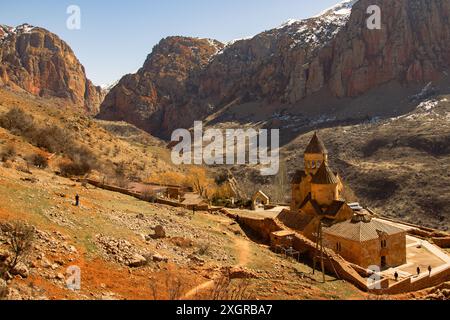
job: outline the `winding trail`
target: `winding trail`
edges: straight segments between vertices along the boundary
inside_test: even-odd
[[[234,243],[235,249],[238,254],[238,264],[234,265],[234,267],[242,267],[246,266],[249,262],[249,258],[250,250],[249,241],[245,239],[235,238]],[[210,288],[214,285],[215,281],[216,280],[212,279],[201,284],[195,287],[186,293],[181,299],[188,299],[194,297],[203,290]]]

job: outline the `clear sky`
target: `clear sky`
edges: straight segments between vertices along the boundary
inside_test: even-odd
[[[165,37],[176,35],[213,38],[223,42],[255,35],[260,32],[273,28],[292,18],[299,19],[310,17],[339,2],[338,0],[164,0],[45,0],[15,0],[2,2],[0,9],[0,24],[14,26],[25,23],[43,27],[57,34],[70,45],[81,62],[85,66],[88,77],[97,85],[109,84],[119,79],[125,74],[134,72],[142,65],[153,46]],[[81,10],[81,30],[70,30],[65,26],[69,16],[66,12],[69,5],[78,5]]]

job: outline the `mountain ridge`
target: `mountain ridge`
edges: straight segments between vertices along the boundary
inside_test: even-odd
[[[18,90],[23,90],[34,95],[63,98],[69,101],[82,111],[89,114],[96,114],[103,99],[103,94],[100,87],[94,86],[92,82],[87,78],[85,70],[68,44],[62,40],[58,36],[43,28],[32,26],[28,24],[23,24],[16,27],[0,26],[0,85],[9,87]]]
[[[164,85],[164,90],[152,90],[160,86],[161,79],[157,77],[132,76],[136,85],[128,85],[126,89],[119,85],[112,89],[102,105],[99,116],[108,120],[122,120],[129,121],[157,136],[168,138],[173,130],[180,127],[191,127],[194,120],[201,120],[230,105],[243,106],[249,103],[255,103],[259,109],[274,105],[278,112],[286,108],[300,113],[311,97],[318,95],[336,100],[363,96],[372,90],[390,83],[398,84],[406,89],[412,86],[422,86],[431,81],[439,81],[450,60],[450,33],[448,19],[450,4],[449,0],[438,0],[431,3],[420,0],[407,1],[403,0],[393,2],[382,0],[372,1],[360,0],[342,2],[318,16],[299,21],[293,21],[280,27],[263,32],[250,39],[239,40],[224,46],[222,50],[210,56],[207,64],[191,71],[186,78],[184,65],[173,69],[174,74],[178,72],[187,80],[176,83],[171,89]],[[366,28],[367,10],[368,5],[379,5],[383,13],[382,30],[370,30]],[[142,90],[168,99],[161,103],[153,99],[145,99],[139,94]],[[162,70],[165,65],[153,65]],[[126,117],[126,113],[133,113],[134,117]],[[180,100],[179,92],[185,93]],[[189,88],[188,92],[183,92],[184,88]],[[138,104],[128,102],[138,100]]]

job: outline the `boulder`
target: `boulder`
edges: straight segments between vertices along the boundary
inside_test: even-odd
[[[244,267],[234,267],[229,270],[230,279],[256,279],[257,277],[256,273],[255,272]]]
[[[27,266],[23,263],[19,262],[11,271],[12,275],[18,275],[22,277],[23,278],[27,278],[29,275],[29,270]]]
[[[134,254],[129,261],[128,264],[129,267],[136,268],[144,266],[147,264],[147,259],[143,256],[139,254]]]
[[[8,251],[4,250],[1,250],[0,248],[0,262],[4,262],[5,261],[10,257],[10,253]]]
[[[8,295],[9,291],[8,286],[6,281],[2,279],[0,279],[0,300]]]
[[[145,218],[144,214],[141,213],[137,215],[136,218],[142,220],[146,219]]]
[[[167,263],[169,259],[168,258],[163,256],[159,254],[154,254],[153,257],[153,261],[156,262],[163,262]]]
[[[190,255],[189,258],[192,262],[202,265],[205,263],[205,260],[201,258],[196,255],[192,254],[194,255]]]
[[[153,239],[162,239],[166,238],[166,233],[164,227],[160,225],[159,225],[154,228],[153,227],[154,233],[154,234],[149,236]]]

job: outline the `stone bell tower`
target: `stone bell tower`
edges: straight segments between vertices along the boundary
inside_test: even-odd
[[[304,156],[304,161],[305,173],[311,176],[315,175],[323,163],[328,164],[328,152],[324,145],[323,141],[319,138],[316,131],[311,141],[305,151]]]

